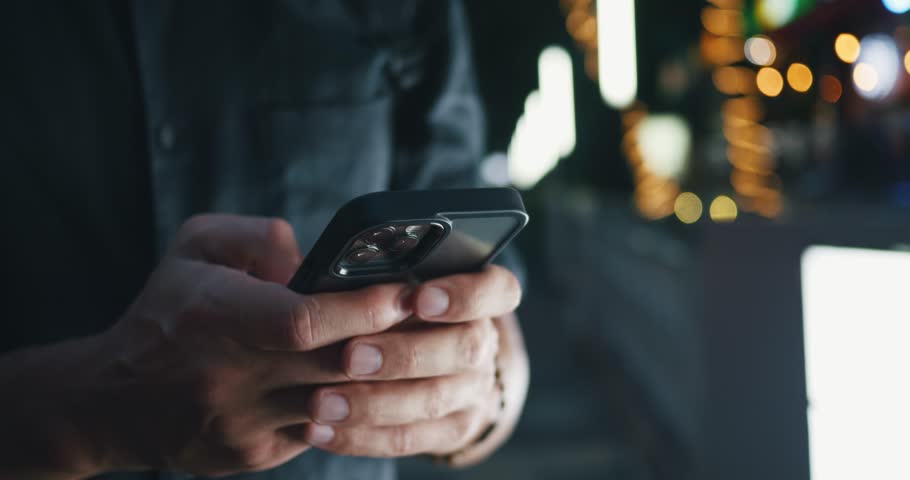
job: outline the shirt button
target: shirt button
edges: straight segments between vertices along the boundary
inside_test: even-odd
[[[174,148],[177,140],[176,135],[176,131],[173,125],[169,123],[163,123],[158,130],[158,142],[161,148],[165,150],[170,150]]]

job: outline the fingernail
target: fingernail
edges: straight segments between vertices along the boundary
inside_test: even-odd
[[[352,349],[349,370],[349,374],[356,376],[373,374],[379,371],[382,366],[383,360],[382,352],[376,346],[365,344],[358,344]]]
[[[348,416],[350,411],[348,401],[341,395],[332,393],[323,395],[317,409],[315,416],[317,421],[334,422],[345,420]]]
[[[309,442],[313,445],[325,445],[329,443],[333,440],[335,432],[331,426],[315,424],[312,424],[310,428]]]
[[[449,306],[449,296],[445,290],[437,287],[430,287],[423,290],[420,294],[417,300],[417,306],[418,314],[423,317],[436,317],[445,313]]]

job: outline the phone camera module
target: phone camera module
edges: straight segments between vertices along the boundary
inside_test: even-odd
[[[428,221],[424,223],[401,223],[374,227],[356,236],[334,268],[335,272],[343,276],[379,274],[385,274],[404,271],[413,267],[434,249],[446,232],[445,228],[438,222]]]

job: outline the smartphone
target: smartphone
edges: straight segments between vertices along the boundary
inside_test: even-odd
[[[352,290],[379,283],[404,282],[420,282],[444,276],[482,270],[521,230],[529,220],[519,193],[511,188],[468,189],[376,192],[361,196],[347,203],[338,211],[317,241],[290,282],[288,287],[300,293],[307,294]]]

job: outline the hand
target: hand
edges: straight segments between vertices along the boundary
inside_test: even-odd
[[[415,291],[413,303],[416,315],[427,322],[407,331],[393,331],[354,338],[345,345],[342,358],[345,371],[355,381],[321,388],[312,393],[309,412],[316,423],[308,425],[304,437],[308,443],[338,454],[380,457],[398,457],[425,453],[445,455],[462,450],[474,441],[493,422],[502,421],[504,429],[496,444],[467,460],[472,463],[483,458],[508,436],[521,410],[527,386],[527,360],[511,313],[519,303],[521,294],[519,283],[507,269],[492,265],[481,273],[450,276],[425,283]],[[494,378],[497,353],[506,366],[507,410],[501,413],[501,395]]]
[[[97,365],[87,369],[98,373],[74,389],[93,389],[91,412],[78,418],[80,436],[69,448],[92,446],[92,457],[99,462],[89,474],[116,469],[166,468],[208,475],[266,469],[285,462],[309,448],[301,437],[301,424],[310,420],[303,401],[285,393],[302,385],[331,383],[349,380],[339,366],[340,347],[330,345],[355,336],[383,332],[412,314],[402,303],[406,286],[398,284],[382,285],[355,292],[306,296],[298,295],[284,286],[301,259],[290,226],[283,221],[221,215],[195,217],[183,226],[174,245],[122,320],[95,345]]]

